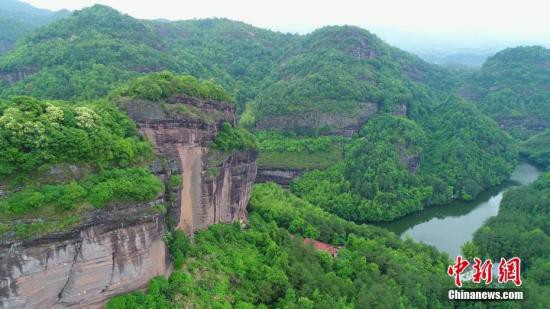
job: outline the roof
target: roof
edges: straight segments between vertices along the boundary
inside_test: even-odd
[[[304,238],[304,243],[307,244],[312,244],[316,250],[328,252],[331,256],[335,257],[338,253],[338,249],[335,247],[329,244],[325,243],[312,239],[308,238]]]

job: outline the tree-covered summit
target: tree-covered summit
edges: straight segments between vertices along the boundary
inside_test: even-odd
[[[127,80],[145,73],[167,70],[180,74],[187,74],[212,81],[230,90],[242,110],[246,102],[255,102],[250,110],[258,122],[264,115],[285,115],[312,112],[353,112],[359,103],[374,102],[386,110],[392,110],[397,105],[407,105],[412,115],[420,114],[435,105],[442,89],[448,89],[455,79],[448,72],[387,44],[368,31],[355,27],[325,27],[306,35],[292,35],[261,29],[239,22],[223,19],[188,20],[175,22],[139,20],[102,5],[95,5],[33,32],[0,60],[0,95],[24,94],[43,98],[66,99],[94,99],[103,96]]]
[[[489,58],[482,67],[466,84],[461,91],[463,95],[470,98],[477,103],[479,108],[495,119],[504,127],[508,129],[518,137],[523,138],[550,126],[550,75],[550,50],[541,46],[523,46],[519,47],[506,49]]]
[[[131,80],[115,89],[110,95],[112,97],[126,97],[154,101],[158,101],[162,99],[166,99],[177,94],[183,94],[201,99],[206,99],[234,103],[235,99],[222,87],[207,80],[203,81],[197,79],[189,75],[176,75],[167,71],[157,73],[151,73]]]
[[[4,0],[0,2],[0,29],[3,29],[0,32],[0,55],[11,49],[17,40],[22,38],[38,27],[42,26],[61,18],[68,16],[71,12],[64,10],[55,12],[44,9],[38,9],[24,2],[16,0]]]

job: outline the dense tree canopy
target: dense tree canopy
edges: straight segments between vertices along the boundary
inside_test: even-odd
[[[153,101],[157,101],[168,98],[173,95],[178,94],[185,94],[191,97],[229,102],[234,102],[234,98],[220,86],[208,81],[200,81],[193,77],[188,75],[178,76],[166,71],[158,73],[152,73],[133,79],[114,90],[110,95],[113,96],[129,97]]]
[[[292,190],[307,200],[347,219],[359,222],[371,221],[390,220],[421,209],[425,201],[431,194],[431,188],[423,185],[421,179],[416,175],[414,170],[409,169],[409,161],[417,160],[425,141],[425,134],[421,128],[412,121],[401,117],[389,116],[380,116],[368,122],[366,126],[361,130],[359,138],[352,141],[346,150],[344,161],[324,171],[315,171],[302,176],[297,182],[292,184]]]
[[[16,97],[8,101],[0,102],[0,183],[3,191],[0,200],[0,234],[23,239],[69,228],[80,222],[87,211],[114,203],[147,201],[157,197],[165,190],[162,182],[147,170],[137,167],[151,160],[153,156],[151,144],[139,137],[134,123],[111,103],[106,101],[74,104],[58,101],[39,100],[28,97]]]
[[[85,164],[92,165],[98,168],[121,167],[126,167],[139,162],[145,158],[152,156],[152,147],[139,136],[133,122],[108,102],[75,105],[57,101],[43,101],[26,97],[18,97],[0,103],[0,180],[10,176],[20,176],[28,173],[43,165],[63,163]]]
[[[255,96],[256,87],[288,46],[293,36],[260,29],[242,23],[221,19],[175,22],[138,20],[105,6],[96,5],[76,12],[69,17],[42,28],[28,36],[14,49],[0,59],[0,71],[6,74],[21,71],[30,72],[29,76],[3,89],[2,95],[23,94],[46,98],[65,99],[94,99],[105,95],[115,87],[128,79],[147,72],[169,70],[173,72],[191,74],[200,78],[211,79],[233,91],[233,95],[241,102]]]
[[[286,192],[274,184],[255,185],[250,204],[250,226],[243,231],[239,225],[215,225],[196,235],[192,246],[178,231],[168,238],[172,256],[184,260],[168,279],[159,277],[152,280],[146,294],[139,292],[114,298],[107,304],[106,308],[160,308],[185,307],[192,304],[204,307],[216,307],[233,306],[239,308],[252,308],[257,306],[265,308],[354,308],[377,307],[437,307],[447,305],[441,287],[450,285],[451,281],[444,272],[449,258],[429,247],[398,239],[395,235],[378,228],[350,223],[327,213],[316,207]],[[335,258],[324,252],[317,252],[310,246],[303,244],[303,236],[342,246]]]
[[[473,105],[454,97],[438,107],[423,122],[425,129],[412,120],[395,116],[383,115],[370,120],[359,133],[359,138],[354,139],[346,150],[344,161],[324,171],[314,171],[303,176],[291,186],[293,192],[313,203],[344,218],[358,222],[391,220],[422,209],[424,205],[442,204],[447,203],[456,198],[468,200],[478,195],[482,191],[507,179],[512,171],[517,157],[517,152],[510,137],[501,131],[494,122],[481,114]]]
[[[515,166],[517,155],[517,150],[510,136],[499,129],[496,123],[484,115],[472,104],[456,97],[452,97],[445,103],[435,109],[425,123],[426,128],[431,132],[421,166],[420,173],[428,178],[434,189],[434,203],[449,202],[449,197],[445,192],[452,188],[452,197],[468,200],[473,198],[483,191],[502,182],[508,178]],[[441,182],[445,183],[447,188],[435,189]]]
[[[255,138],[251,133],[242,128],[237,127],[233,127],[231,124],[226,122],[222,125],[218,134],[211,144],[212,148],[226,153],[231,151],[240,150],[242,151],[247,150],[256,150],[257,146]]]
[[[530,185],[508,191],[504,194],[498,216],[491,218],[474,234],[474,241],[483,257],[495,260],[502,258],[520,257],[522,262],[524,285],[529,296],[526,301],[525,307],[535,308],[544,307],[550,300],[550,283],[548,279],[550,271],[550,172],[540,176],[538,180]]]
[[[539,166],[546,170],[550,169],[550,129],[543,132],[533,136],[521,144],[520,149],[520,153]]]
[[[301,43],[295,47],[266,80],[266,87],[258,96],[255,104],[257,119],[272,115],[287,115],[296,113],[319,112],[340,113],[356,109],[359,103],[370,102],[377,103],[382,111],[393,111],[398,104],[409,105],[409,113],[414,116],[418,116],[437,103],[436,99],[440,90],[447,90],[455,81],[452,75],[440,68],[426,63],[414,56],[390,46],[373,34],[360,28],[348,26],[334,26],[321,28],[304,37]]]
[[[484,64],[479,72],[475,73],[471,78],[467,80],[461,92],[476,102],[481,110],[491,116],[508,129],[516,136],[521,138],[531,135],[531,130],[536,130],[541,126],[550,127],[550,90],[547,85],[550,84],[550,50],[540,46],[526,46],[506,49],[489,58]]]

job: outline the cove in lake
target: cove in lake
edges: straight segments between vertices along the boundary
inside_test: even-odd
[[[409,237],[416,241],[432,245],[453,257],[460,254],[460,247],[467,241],[471,240],[475,231],[479,229],[487,219],[497,215],[504,192],[511,187],[524,185],[532,182],[538,178],[540,171],[534,166],[525,162],[520,162],[512,174],[509,180],[502,184],[480,194],[475,200],[467,202],[461,201],[456,201],[448,205],[429,207],[421,211],[391,222],[376,224],[392,231],[404,238]]]

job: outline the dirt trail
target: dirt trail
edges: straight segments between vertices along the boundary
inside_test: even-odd
[[[200,208],[201,196],[201,182],[202,160],[202,147],[194,145],[182,145],[177,147],[178,153],[183,171],[181,177],[182,182],[180,212],[180,218],[178,226],[178,229],[182,230],[191,235],[195,231],[194,218],[194,210]]]

